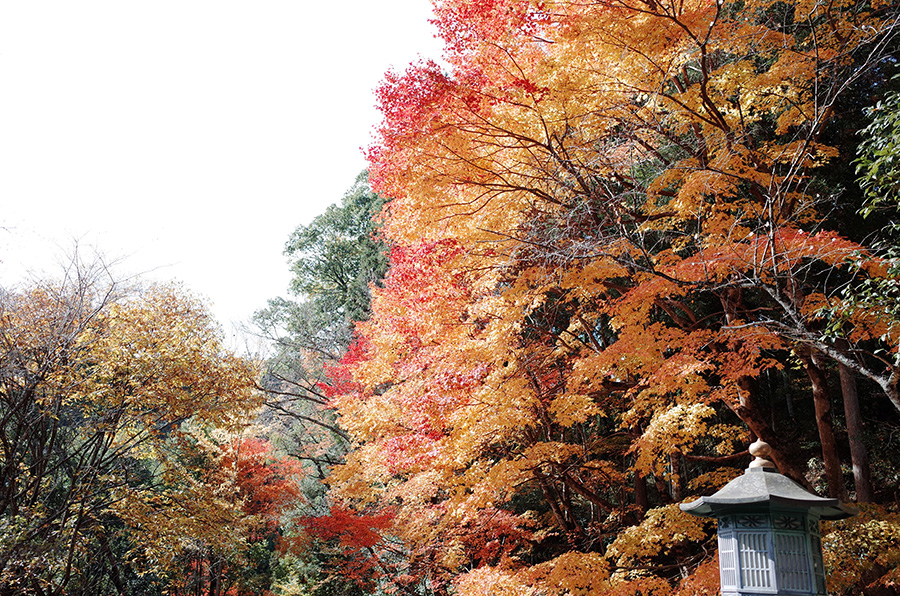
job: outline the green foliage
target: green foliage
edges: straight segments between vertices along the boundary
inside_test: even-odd
[[[294,278],[290,288],[295,295],[313,303],[319,313],[335,317],[344,317],[351,321],[360,321],[368,318],[370,297],[369,285],[380,281],[387,267],[385,245],[376,238],[377,228],[376,220],[384,204],[384,200],[369,188],[366,172],[362,172],[344,196],[340,205],[332,205],[307,226],[298,226],[286,245],[285,254],[289,257]]]
[[[900,329],[900,249],[895,242],[900,236],[900,226],[897,218],[900,213],[900,93],[890,90],[873,105],[863,110],[869,119],[869,124],[859,132],[860,141],[856,149],[857,157],[854,162],[859,185],[864,195],[864,201],[859,213],[865,218],[878,214],[878,237],[872,244],[872,253],[858,254],[856,271],[861,272],[874,255],[879,258],[885,273],[879,276],[859,275],[845,284],[838,301],[823,311],[830,319],[826,332],[829,337],[838,337],[849,329],[848,320],[864,312],[880,327],[879,340],[890,343],[896,338]],[[880,354],[891,359],[895,366],[900,362],[900,352],[894,350],[893,356],[888,356],[883,350]],[[900,81],[899,74],[889,81],[894,85]]]
[[[340,205],[332,205],[307,226],[299,226],[288,241],[285,252],[290,261],[293,277],[290,288],[293,298],[275,298],[254,316],[255,327],[273,344],[274,352],[267,362],[263,386],[270,391],[268,404],[283,423],[280,432],[290,451],[308,461],[313,467],[313,477],[323,479],[327,471],[322,467],[339,461],[345,447],[343,434],[336,426],[333,413],[327,408],[328,397],[322,392],[326,367],[342,357],[352,339],[354,322],[368,318],[371,286],[380,283],[387,267],[386,245],[377,238],[378,228],[377,220],[385,201],[371,190],[364,171],[345,194]],[[321,485],[310,485],[308,490],[322,493]]]
[[[856,161],[856,171],[860,176],[858,181],[868,200],[862,210],[863,214],[867,216],[878,210],[889,210],[895,213],[900,204],[900,93],[892,91],[865,111],[871,119],[871,123],[859,133],[862,139],[858,148],[858,157]]]
[[[325,368],[341,359],[351,341],[354,322],[367,319],[370,306],[370,287],[381,282],[387,267],[386,245],[378,239],[378,218],[385,201],[369,188],[366,172],[362,172],[345,194],[340,205],[332,205],[307,226],[299,226],[288,241],[285,251],[290,260],[293,279],[290,287],[294,299],[271,299],[267,308],[257,312],[254,319],[257,327],[273,344],[275,352],[268,360],[263,385],[270,392],[268,402],[273,414],[272,423],[280,426],[281,441],[289,451],[309,464],[312,478],[322,481],[327,473],[326,466],[339,462],[347,446],[344,433],[338,429],[333,412],[328,407],[328,397],[324,392]],[[311,503],[319,502],[324,493],[322,483],[311,481],[306,483],[305,492]]]

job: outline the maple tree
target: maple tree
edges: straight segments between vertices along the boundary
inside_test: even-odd
[[[277,561],[288,549],[284,541],[284,529],[288,524],[289,513],[303,500],[299,484],[304,471],[297,460],[276,455],[271,444],[262,438],[233,438],[223,444],[213,441],[202,441],[197,444],[201,449],[198,455],[206,459],[204,483],[215,488],[217,499],[226,506],[219,511],[219,519],[207,520],[210,525],[207,531],[191,535],[191,547],[180,552],[167,590],[176,595],[204,594],[230,596],[255,596],[272,593],[273,569]]]
[[[436,593],[671,593],[677,577],[688,576],[681,591],[708,589],[710,528],[679,514],[676,502],[715,489],[738,473],[751,434],[772,443],[780,470],[811,487],[810,457],[823,465],[823,487],[836,497],[846,494],[828,376],[840,368],[847,421],[864,408],[896,421],[899,405],[896,330],[873,304],[846,298],[867,284],[889,283],[892,263],[858,236],[841,235],[827,205],[859,208],[858,193],[835,191],[831,171],[846,171],[856,146],[836,143],[862,107],[846,99],[861,81],[883,80],[892,66],[897,4],[739,2],[446,0],[436,5],[436,24],[447,45],[443,63],[425,62],[389,75],[377,94],[384,118],[369,154],[372,186],[389,199],[382,233],[392,245],[391,266],[383,288],[373,289],[372,319],[356,327],[359,340],[335,375],[333,403],[357,447],[329,478],[340,515],[391,515],[392,526],[376,528],[383,540],[352,551],[370,578],[413,592],[420,585]],[[878,386],[883,397],[859,404],[850,380]],[[816,451],[792,449],[801,432],[816,443]],[[800,424],[798,391],[810,397],[802,406],[813,425]],[[864,477],[856,477],[858,494],[866,494]]]

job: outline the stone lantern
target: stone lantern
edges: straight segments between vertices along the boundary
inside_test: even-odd
[[[750,446],[750,453],[756,458],[742,476],[733,480],[712,496],[702,497],[693,502],[679,505],[683,511],[701,517],[717,518],[721,596],[798,595],[827,596],[818,520],[837,520],[855,515],[856,511],[835,499],[823,498],[809,492],[795,482],[779,473],[773,464],[765,458],[771,454],[770,446],[760,440]]]

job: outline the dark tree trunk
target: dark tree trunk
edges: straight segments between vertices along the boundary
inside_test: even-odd
[[[844,483],[833,428],[831,410],[831,401],[828,391],[826,379],[814,355],[808,351],[798,350],[798,355],[803,363],[811,383],[817,424],[826,476],[828,483],[830,497],[844,500],[848,499]]]
[[[677,503],[684,499],[683,488],[683,475],[682,456],[680,452],[676,451],[669,455],[669,459],[671,471],[670,483],[671,487],[671,493],[673,501]]]
[[[871,470],[866,446],[863,441],[863,426],[859,403],[856,379],[855,373],[848,367],[839,363],[838,368],[840,377],[843,400],[854,479],[857,502],[866,503],[873,501],[873,491],[871,477]]]
[[[774,451],[770,457],[781,473],[800,483],[805,487],[811,489],[802,469],[795,464],[788,456],[792,451],[775,432],[758,405],[755,396],[757,392],[755,378],[750,376],[743,376],[736,381],[739,388],[739,400],[727,404],[732,411],[745,423],[752,434],[770,445]],[[732,324],[738,320],[742,304],[742,293],[740,289],[732,288],[722,294],[721,300],[727,323]]]
[[[799,483],[809,490],[813,489],[805,477],[804,471],[787,455],[796,451],[782,440],[772,429],[765,417],[757,406],[753,397],[755,390],[752,377],[744,377],[738,383],[741,389],[739,402],[727,404],[738,417],[745,423],[752,434],[770,445],[774,451],[770,457],[780,472]]]
[[[654,481],[657,491],[658,497],[661,503],[668,504],[672,502],[670,493],[668,485],[662,477],[654,473]]]
[[[650,507],[648,492],[647,479],[645,475],[635,472],[634,477],[634,488],[635,502],[641,514],[642,519]]]
[[[536,471],[535,475],[544,496],[545,500],[549,506],[560,529],[567,533],[572,533],[578,535],[582,535],[583,531],[579,525],[567,515],[568,511],[563,508],[559,492],[553,485],[551,479],[541,472]]]

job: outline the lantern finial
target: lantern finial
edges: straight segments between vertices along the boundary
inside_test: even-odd
[[[749,452],[755,459],[749,464],[748,468],[762,468],[777,469],[773,462],[767,459],[772,453],[772,449],[770,445],[760,439],[758,439],[749,446]]]

